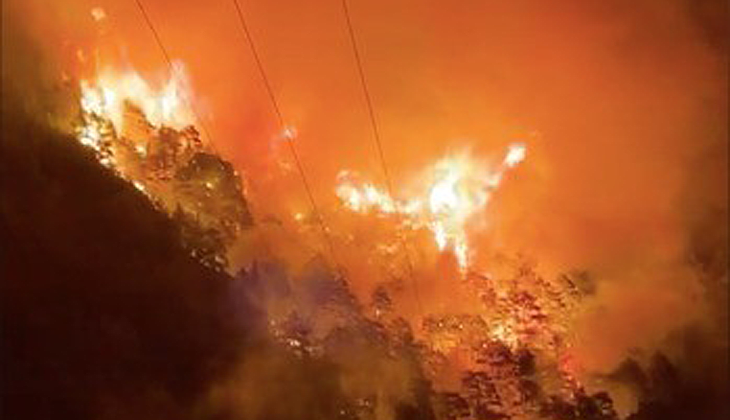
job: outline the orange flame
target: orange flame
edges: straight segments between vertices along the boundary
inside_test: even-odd
[[[152,88],[136,71],[129,71],[125,73],[119,73],[109,70],[102,71],[94,81],[81,80],[81,106],[83,111],[110,120],[118,131],[124,131],[124,115],[125,105],[130,103],[140,108],[149,122],[157,127],[164,125],[172,128],[179,129],[194,123],[195,119],[186,102],[190,92],[188,79],[184,65],[180,62],[173,62],[169,79],[158,89]]]
[[[382,215],[397,214],[404,217],[408,225],[415,229],[426,227],[431,230],[436,244],[440,251],[449,250],[454,253],[461,271],[464,275],[469,267],[469,260],[472,253],[467,240],[467,224],[472,217],[485,209],[491,197],[492,191],[498,187],[506,171],[517,166],[526,156],[526,147],[522,144],[514,144],[509,147],[508,153],[497,168],[489,170],[477,162],[468,154],[452,155],[440,160],[428,170],[424,178],[432,181],[425,187],[426,193],[414,198],[399,201],[370,183],[360,182],[355,174],[349,171],[341,171],[338,177],[336,194],[347,208],[358,213],[376,212]]]

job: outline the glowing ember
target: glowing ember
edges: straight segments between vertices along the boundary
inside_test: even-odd
[[[388,194],[369,183],[360,182],[352,172],[348,171],[339,172],[336,194],[347,208],[355,212],[364,213],[374,212],[383,215],[396,214],[405,217],[408,225],[414,228],[428,227],[432,231],[435,243],[440,251],[448,250],[454,253],[461,271],[465,274],[468,269],[471,252],[467,239],[467,224],[473,216],[486,208],[493,190],[498,187],[506,171],[517,166],[526,156],[526,147],[522,144],[512,144],[500,165],[492,169],[482,165],[466,153],[443,158],[428,170],[424,178],[430,180],[423,195],[403,201],[396,200]]]
[[[104,10],[100,7],[95,7],[91,10],[91,14],[94,20],[98,22],[102,21],[102,20],[106,19],[107,16]]]
[[[511,168],[522,162],[524,160],[526,153],[526,149],[524,145],[520,144],[516,144],[511,146],[505,159],[504,162],[505,165]]]

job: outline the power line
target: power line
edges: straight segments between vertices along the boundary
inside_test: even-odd
[[[391,179],[383,150],[380,132],[375,113],[373,104],[355,34],[347,2],[347,0],[341,0],[349,37],[365,101],[378,155],[390,197],[395,198]],[[419,310],[423,315],[423,309],[420,295],[414,273],[414,266],[407,245],[405,238],[401,236],[402,245],[405,253],[408,271],[412,281],[415,295]]]
[[[151,31],[160,50],[168,66],[171,75],[174,70],[171,58],[158,33],[150,18],[140,0],[134,0],[147,25]],[[183,100],[185,101],[186,105],[193,113],[196,119],[199,123],[214,150],[216,147],[212,137],[205,123],[190,102],[187,95],[182,95]]]
[[[277,118],[281,126],[284,127],[284,121],[279,107],[276,101],[271,87],[251,38],[249,32],[238,3],[234,1],[237,11],[253,53],[256,62],[265,84],[267,92],[275,110]],[[290,138],[288,142],[290,149],[298,168],[308,196],[323,232],[327,240],[335,264],[339,267],[335,259],[334,246],[327,232],[327,228],[315,203],[311,189],[304,173],[303,167]],[[172,60],[153,23],[140,0],[134,0],[147,25],[152,33],[158,46],[161,51],[170,71],[173,72],[173,67]],[[206,125],[189,101],[187,97],[183,96],[187,106],[192,111],[199,122],[206,136],[210,141],[215,152],[215,144]],[[271,249],[269,243],[265,240],[267,248]]]
[[[263,81],[267,94],[275,112],[278,121],[281,128],[285,130],[285,122],[281,111],[268,78],[265,71],[257,49],[254,43],[245,18],[239,3],[237,0],[232,0],[236,9],[238,20],[250,49],[258,70]]]
[[[346,0],[341,0],[344,12],[345,20],[347,25],[349,37],[358,72],[360,82],[364,95],[369,118],[373,133],[382,170],[384,174],[388,191],[391,196],[394,198],[392,184],[387,166],[385,160],[379,129],[375,115],[374,109],[365,74],[350,15]]]
[[[241,28],[247,43],[250,49],[258,70],[263,81],[268,96],[276,115],[280,127],[285,132],[286,142],[292,155],[296,165],[305,190],[311,206],[329,248],[334,264],[343,276],[341,267],[337,260],[334,245],[321,213],[317,205],[313,194],[305,173],[303,166],[293,142],[293,137],[289,132],[279,105],[257,50],[242,10],[238,0],[233,0]]]

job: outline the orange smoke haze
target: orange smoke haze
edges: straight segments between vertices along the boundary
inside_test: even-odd
[[[585,269],[608,287],[599,287],[594,307],[610,306],[597,327],[592,305],[578,330],[587,350],[577,352],[588,370],[610,371],[634,345],[656,345],[666,334],[703,315],[703,297],[696,277],[686,265],[693,223],[712,207],[726,216],[727,87],[725,45],[705,29],[715,26],[713,5],[707,2],[655,1],[404,1],[350,1],[350,7],[381,132],[385,154],[396,192],[402,191],[420,170],[452,151],[470,148],[477,156],[499,160],[509,143],[523,142],[529,150],[526,161],[506,177],[483,216],[486,228],[477,234],[479,249],[531,256],[547,278],[567,269]],[[296,144],[316,199],[329,215],[337,205],[335,182],[339,170],[355,170],[380,185],[384,184],[339,0],[319,1],[242,1],[251,31],[286,121],[297,130]],[[185,63],[191,79],[195,105],[222,156],[232,161],[250,184],[254,211],[259,219],[269,214],[285,220],[310,208],[296,172],[282,170],[279,161],[292,163],[250,52],[243,38],[232,1],[146,0],[142,1],[171,57]],[[14,1],[7,6],[22,13],[40,47],[64,70],[80,78],[92,71],[93,51],[98,48],[101,65],[134,68],[152,81],[167,73],[163,57],[133,0]],[[442,269],[420,277],[425,301],[441,310],[466,302],[445,278],[456,269],[447,256]],[[367,296],[373,284],[365,283],[372,269],[358,260],[357,250],[341,250],[343,262],[352,271],[358,296]],[[353,220],[332,227],[359,230],[363,238],[378,236],[369,230],[371,219]],[[622,338],[601,343],[594,334],[607,324]],[[630,331],[624,331],[637,308],[651,308]],[[90,10],[101,6],[107,17],[97,24]],[[86,60],[79,60],[77,49],[85,50]],[[409,312],[415,311],[412,302],[403,302]]]

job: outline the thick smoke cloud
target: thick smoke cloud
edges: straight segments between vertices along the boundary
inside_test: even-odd
[[[372,1],[351,3],[388,162],[396,185],[404,187],[411,176],[449,150],[469,145],[481,156],[497,156],[510,141],[523,141],[529,146],[528,159],[502,186],[484,217],[490,227],[479,235],[479,248],[529,255],[548,279],[570,269],[586,270],[597,287],[576,323],[577,356],[586,378],[612,374],[628,356],[648,362],[655,349],[667,352],[692,377],[704,378],[706,366],[694,366],[683,336],[691,329],[698,343],[725,369],[727,260],[727,5],[719,1],[687,1],[545,2],[524,0],[509,2]],[[298,131],[297,145],[317,199],[328,212],[334,207],[333,182],[339,169],[353,169],[382,180],[338,1],[316,3],[288,0],[279,2],[245,2],[251,28],[286,119]],[[192,1],[149,0],[144,3],[171,55],[184,61],[190,70],[199,109],[210,127],[217,148],[246,175],[259,220],[271,215],[284,220],[309,205],[295,172],[284,170],[280,162],[290,162],[269,103],[229,2],[200,3]],[[31,44],[47,64],[44,78],[91,74],[95,46],[103,61],[134,68],[154,79],[166,66],[133,1],[76,1],[60,3],[8,1],[2,6],[27,24]],[[442,275],[424,275],[423,300],[440,308],[464,302]],[[293,267],[307,260],[287,232],[273,226],[268,238]],[[357,266],[357,250],[341,255],[360,282],[353,285],[358,297],[368,297],[375,283],[370,268]],[[408,317],[418,312],[409,292],[399,301]],[[89,10],[102,6],[108,18],[103,26],[94,22]],[[368,230],[370,220],[335,226]],[[14,48],[3,36],[4,55]],[[489,267],[488,251],[482,261]]]
[[[407,385],[417,368],[410,365],[383,365],[384,376],[375,379],[363,375],[367,367],[388,362],[367,342],[336,353],[343,359],[317,361],[296,357],[273,341],[267,330],[265,299],[251,286],[252,278],[230,276],[199,264],[181,244],[179,226],[161,213],[135,188],[98,164],[90,152],[68,135],[76,111],[73,87],[56,74],[53,55],[23,28],[22,20],[5,18],[18,15],[18,5],[10,5],[3,20],[3,72],[2,141],[0,145],[0,240],[3,250],[0,260],[1,295],[2,418],[117,419],[171,419],[244,418],[249,419],[336,418],[353,394],[369,394],[380,389],[389,402],[380,406],[381,418],[395,418],[394,410],[415,409],[418,403]],[[328,277],[319,270],[313,273],[314,280]]]

